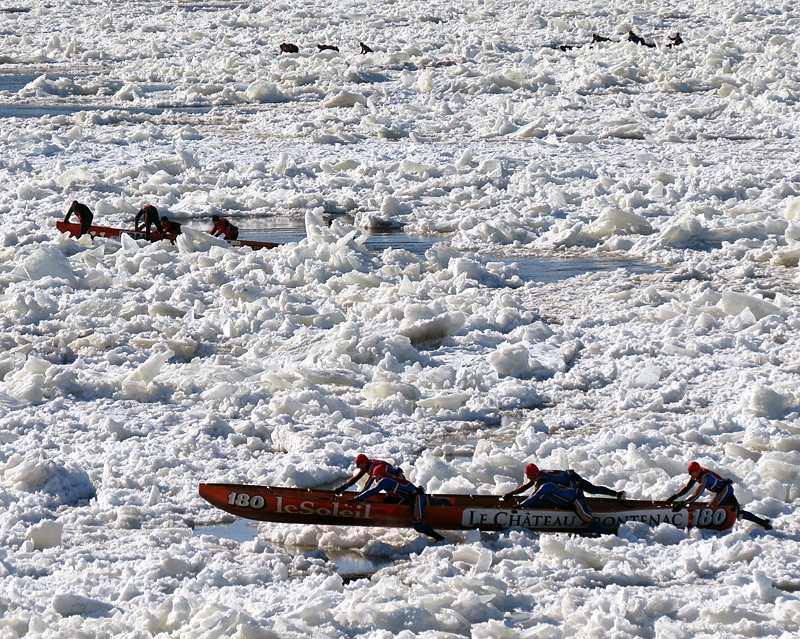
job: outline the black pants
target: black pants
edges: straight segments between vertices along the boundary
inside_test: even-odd
[[[732,490],[731,489],[728,496],[721,501],[718,505],[721,506],[730,506],[736,509],[739,517],[757,524],[760,526],[770,529],[771,527],[769,520],[761,518],[754,514],[742,509]]]
[[[85,234],[89,232],[89,229],[93,220],[93,215],[90,213],[85,213],[79,217],[80,223],[80,230],[78,236],[78,238]]]
[[[581,477],[578,482],[580,491],[585,493],[605,495],[613,497],[617,497],[617,491],[611,489],[603,486],[596,486]]]

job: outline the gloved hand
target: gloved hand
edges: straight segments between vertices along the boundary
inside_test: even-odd
[[[686,502],[676,502],[672,508],[672,512],[678,512],[686,507]]]
[[[620,500],[625,499],[625,491],[617,491],[615,497]]]
[[[332,491],[336,494],[342,494],[349,487],[345,485],[336,488]]]
[[[507,501],[511,499],[512,497],[517,496],[512,493],[507,493],[509,494],[504,494],[501,499],[505,501]]]
[[[675,500],[676,499],[676,495],[673,495],[671,496],[665,500],[665,502],[667,505],[671,505]]]

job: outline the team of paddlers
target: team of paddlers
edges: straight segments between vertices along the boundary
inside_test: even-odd
[[[153,229],[164,236],[168,235],[176,235],[181,233],[181,224],[173,221],[164,215],[160,216],[155,206],[148,204],[141,208],[137,213],[134,219],[134,229],[138,232],[143,231],[145,239],[150,241]],[[80,224],[80,230],[76,237],[88,234],[93,220],[93,215],[89,207],[77,201],[73,201],[70,206],[64,219],[64,223],[68,224],[73,213],[78,217]],[[217,236],[229,241],[237,240],[239,229],[224,217],[212,215],[213,228],[209,231],[211,235]]]
[[[544,509],[553,508],[572,510],[585,525],[587,532],[601,534],[606,530],[593,517],[585,501],[586,493],[624,499],[626,493],[590,483],[573,470],[542,470],[532,463],[525,468],[526,482],[503,496],[503,501],[510,501],[533,487],[533,492],[518,504],[519,508]],[[367,480],[361,490],[351,501],[362,501],[382,491],[402,503],[412,504],[414,529],[439,541],[444,538],[424,522],[426,496],[423,488],[415,485],[405,478],[403,470],[388,462],[359,454],[354,461],[359,472],[333,491],[339,495],[366,476]],[[693,461],[688,467],[689,479],[686,485],[677,493],[669,497],[666,502],[676,513],[697,500],[706,490],[714,494],[709,506],[732,506],[741,518],[751,521],[768,530],[772,528],[770,521],[742,509],[734,496],[732,481],[723,477]]]

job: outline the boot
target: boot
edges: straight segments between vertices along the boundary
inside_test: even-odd
[[[761,518],[745,510],[741,510],[741,516],[742,518],[755,523],[767,530],[771,530],[772,526],[771,521],[767,519]]]
[[[445,540],[445,538],[429,526],[421,522],[415,522],[413,527],[416,531],[426,535],[433,538],[437,542]]]

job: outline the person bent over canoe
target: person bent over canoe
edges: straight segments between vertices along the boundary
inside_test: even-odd
[[[534,464],[528,464],[525,470],[527,482],[510,492],[504,495],[504,500],[524,492],[534,485],[544,482],[551,482],[560,485],[566,485],[570,482],[574,482],[582,493],[605,495],[619,499],[623,499],[625,495],[624,491],[618,491],[602,486],[597,486],[586,480],[573,470],[541,470]]]
[[[593,521],[592,514],[585,502],[585,493],[608,495],[619,499],[624,498],[624,491],[617,491],[601,486],[597,486],[589,482],[572,470],[541,470],[534,464],[529,464],[526,468],[525,473],[528,481],[514,490],[504,495],[503,499],[508,499],[527,490],[534,485],[536,490],[521,503],[519,507],[528,508],[555,507],[571,509],[584,523],[590,532],[599,533],[606,532],[601,525]]]
[[[170,234],[174,234],[176,235],[181,233],[181,224],[170,220],[167,216],[162,216],[160,219],[160,229],[163,235]]]
[[[374,481],[374,470],[379,466],[383,466],[386,470],[386,474],[390,477],[394,477],[405,478],[403,470],[385,461],[377,459],[369,459],[365,454],[359,454],[355,459],[355,464],[359,471],[349,480],[345,484],[334,489],[335,494],[341,494],[351,486],[355,484],[367,474],[368,478],[362,490],[368,490]]]
[[[145,239],[149,241],[150,239],[151,228],[158,230],[161,228],[159,220],[158,212],[155,206],[151,205],[146,205],[137,212],[134,222],[135,231],[140,231],[144,227]],[[140,220],[144,221],[140,224]]]
[[[213,236],[222,237],[227,241],[232,241],[238,238],[239,229],[226,218],[217,215],[213,215],[212,220],[214,224],[210,234]]]
[[[674,504],[673,511],[678,511],[695,501],[707,490],[716,494],[708,505],[712,508],[719,506],[733,506],[737,511],[738,517],[755,523],[768,530],[772,529],[771,522],[742,509],[734,495],[732,480],[726,479],[715,473],[703,467],[698,462],[694,461],[687,468],[690,478],[686,485],[677,493],[671,496],[666,500],[666,504]],[[694,487],[694,492],[683,500],[684,496],[691,492]]]
[[[372,470],[371,477],[376,483],[373,488],[363,490],[350,501],[355,502],[362,501],[381,492],[385,492],[390,495],[395,495],[401,499],[400,503],[407,503],[412,505],[413,511],[413,527],[416,531],[431,537],[440,542],[445,538],[423,522],[426,497],[424,489],[413,484],[403,477],[389,475],[387,465],[379,464]]]
[[[87,206],[77,201],[73,201],[70,206],[64,219],[65,224],[69,223],[70,217],[74,212],[80,220],[80,230],[77,236],[79,239],[83,234],[88,233],[93,219],[93,214]]]

